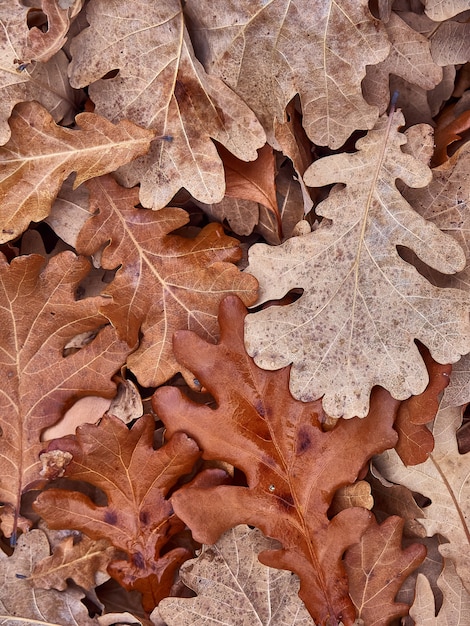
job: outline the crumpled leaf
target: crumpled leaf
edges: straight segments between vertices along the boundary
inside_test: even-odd
[[[198,475],[190,485],[182,487],[171,497],[175,510],[191,529],[196,541],[212,544],[229,528],[242,523],[258,526],[265,535],[282,541],[283,549],[264,551],[260,556],[261,562],[271,567],[289,569],[299,575],[301,581],[300,596],[319,626],[342,619],[345,626],[353,624],[356,615],[347,592],[347,582],[341,560],[345,548],[358,541],[370,522],[370,512],[361,508],[348,508],[329,520],[327,513],[335,491],[342,485],[353,483],[365,462],[378,449],[395,445],[396,435],[392,425],[398,403],[384,389],[377,389],[372,396],[370,415],[364,420],[356,419],[339,422],[332,431],[323,432],[322,424],[325,419],[320,402],[302,403],[291,397],[288,391],[288,367],[274,373],[258,369],[243,347],[243,318],[247,311],[238,298],[231,296],[223,300],[220,310],[221,341],[216,346],[206,343],[194,333],[183,331],[176,333],[174,341],[175,355],[184,366],[191,370],[215,399],[217,409],[196,404],[184,397],[178,389],[168,386],[157,389],[152,400],[155,411],[165,424],[168,435],[183,430],[196,440],[205,458],[225,461],[245,472],[247,487],[217,485],[222,470],[207,470]]]
[[[247,317],[245,340],[248,352],[261,368],[276,369],[292,363],[290,389],[294,396],[306,402],[323,396],[323,408],[332,417],[367,415],[370,390],[375,385],[382,385],[401,400],[423,391],[428,381],[427,371],[415,343],[416,338],[429,348],[432,357],[439,363],[453,363],[470,350],[469,297],[464,291],[436,288],[398,255],[396,245],[410,248],[427,264],[445,273],[453,273],[465,267],[464,252],[457,243],[412,210],[394,185],[397,177],[410,186],[425,186],[431,179],[430,169],[400,148],[407,140],[397,129],[404,123],[399,111],[389,120],[383,116],[374,130],[357,142],[357,153],[333,155],[316,161],[304,175],[309,186],[322,186],[338,180],[346,185],[334,187],[328,198],[316,207],[316,212],[329,219],[313,232],[302,237],[292,238],[274,249],[257,243],[250,248],[247,271],[259,280],[261,301],[280,299],[293,288],[304,288],[303,296],[287,307],[272,306]]]
[[[434,421],[433,434],[435,441],[435,448],[426,462],[414,467],[405,467],[394,450],[390,450],[377,457],[374,462],[380,471],[387,479],[405,486],[431,499],[431,504],[423,509],[423,518],[417,518],[425,528],[429,537],[440,532],[449,542],[438,547],[441,554],[454,562],[457,572],[466,588],[470,590],[470,566],[468,557],[470,506],[470,491],[468,487],[469,455],[459,455],[455,433],[462,420],[462,409],[458,407],[450,407],[439,411]]]
[[[298,92],[301,101],[304,127],[310,139],[316,144],[339,148],[354,130],[371,128],[377,119],[377,109],[365,103],[361,90],[361,82],[364,77],[366,65],[373,65],[385,59],[390,49],[384,26],[370,14],[366,0],[331,0],[313,5],[303,0],[295,0],[286,6],[279,2],[272,2],[231,0],[224,3],[224,10],[220,12],[217,0],[187,0],[185,7],[191,26],[191,33],[198,56],[202,60],[207,71],[220,77],[251,107],[265,128],[269,142],[276,146],[273,132],[275,120],[282,123],[286,105]]]
[[[84,595],[79,589],[71,588],[64,591],[36,589],[31,584],[30,575],[36,563],[49,556],[49,543],[44,532],[36,529],[22,535],[19,539],[13,555],[9,558],[0,550],[0,622],[6,626],[16,626],[20,624],[27,626],[47,626],[63,624],[70,626],[98,626],[97,620],[89,617],[87,608],[80,601]]]
[[[198,200],[209,204],[222,200],[225,188],[223,166],[211,138],[222,144],[240,160],[254,160],[257,156],[256,149],[265,144],[265,135],[254,115],[243,101],[216,77],[208,76],[195,56],[184,23],[180,0],[134,3],[113,2],[111,11],[109,0],[96,0],[87,7],[88,28],[75,38],[71,46],[72,60],[70,68],[71,84],[76,87],[90,85],[89,92],[98,113],[115,122],[126,118],[172,140],[154,144],[148,156],[120,172],[120,179],[129,187],[141,182],[140,199],[143,206],[159,209],[165,206],[180,188],[184,187]],[[117,77],[102,80],[107,72],[119,69]]]
[[[40,465],[38,455],[43,445],[40,441],[42,431],[56,423],[74,399],[93,394],[111,397],[116,387],[111,378],[130,352],[128,346],[117,338],[115,331],[109,326],[98,310],[104,299],[98,297],[75,301],[74,292],[89,268],[88,262],[70,252],[64,252],[52,258],[47,265],[40,255],[21,256],[13,260],[10,265],[3,259],[0,264],[0,368],[2,380],[2,393],[0,397],[0,416],[2,447],[0,471],[0,499],[3,504],[2,516],[17,509],[22,491],[39,478]],[[77,334],[88,330],[93,330],[99,334],[88,345],[68,357],[63,356],[64,345]],[[3,533],[15,539],[15,521],[4,522]]]
[[[463,585],[451,561],[446,560],[444,569],[437,582],[444,595],[444,601],[436,617],[435,612],[435,605],[434,596],[429,582],[423,574],[418,575],[415,600],[410,610],[410,615],[415,621],[416,626],[466,626],[470,620],[470,595]]]
[[[415,543],[405,549],[401,546],[404,521],[400,517],[394,516],[386,519],[381,525],[373,523],[362,536],[360,542],[346,550],[345,563],[349,584],[349,592],[358,612],[358,617],[362,619],[367,626],[387,626],[391,620],[408,614],[409,605],[393,601],[405,578],[425,559],[426,549],[423,545]]]
[[[156,212],[134,208],[138,202],[138,189],[123,189],[111,177],[89,180],[90,207],[95,216],[86,223],[76,242],[77,250],[84,254],[92,254],[110,241],[102,253],[101,264],[106,270],[121,266],[114,281],[105,290],[114,300],[101,310],[112,322],[121,337],[133,345],[142,333],[139,348],[128,359],[127,364],[145,387],[158,386],[180,370],[172,352],[172,335],[177,330],[186,328],[195,331],[208,340],[215,341],[218,335],[216,316],[219,302],[227,293],[236,293],[249,305],[256,299],[256,280],[238,270],[234,264],[242,255],[238,241],[225,235],[221,226],[213,223],[208,225],[193,240],[169,233],[187,224],[189,217],[182,209],[166,208]]]
[[[257,624],[265,626],[313,626],[312,618],[298,597],[299,579],[287,571],[281,571],[267,567],[258,561],[257,556],[259,552],[278,547],[278,542],[267,538],[257,529],[251,529],[245,525],[239,525],[223,534],[214,546],[203,546],[202,551],[198,558],[184,563],[180,571],[183,582],[199,594],[196,598],[164,598],[155,610],[169,626],[192,626],[215,623],[223,623],[232,626],[244,626],[248,624]]]
[[[426,90],[434,88],[442,79],[442,68],[434,62],[430,50],[430,43],[428,39],[408,26],[396,13],[392,13],[389,20],[385,25],[388,36],[392,45],[388,57],[380,63],[368,66],[366,77],[363,82],[363,88],[366,99],[371,104],[376,105],[381,113],[385,113],[390,100],[389,75],[394,74]]]
[[[66,579],[71,579],[85,590],[90,590],[110,577],[106,573],[106,568],[116,552],[114,547],[104,540],[93,541],[84,535],[77,537],[68,535],[53,549],[53,554],[37,561],[28,579],[34,589],[56,589],[63,592],[67,587]]]
[[[73,480],[88,482],[100,488],[108,496],[107,506],[98,506],[86,495],[77,491],[66,491],[62,489],[48,489],[40,494],[35,503],[35,509],[47,522],[50,528],[76,528],[94,539],[108,539],[115,547],[128,554],[128,560],[114,560],[107,569],[125,588],[142,591],[144,608],[151,611],[161,598],[168,595],[176,568],[191,555],[187,549],[179,546],[161,554],[167,543],[184,525],[175,515],[166,495],[180,477],[189,472],[200,453],[196,443],[180,432],[158,450],[153,449],[154,419],[146,414],[136,422],[130,431],[121,420],[112,416],[104,416],[99,425],[86,424],[78,428],[76,437],[54,440],[47,449],[71,453],[73,458],[66,470],[66,476]]]
[[[86,180],[109,172],[147,151],[154,136],[154,132],[139,127],[126,120],[115,125],[93,113],[80,113],[75,119],[81,130],[72,130],[57,126],[48,112],[36,102],[23,102],[16,106],[10,121],[12,136],[8,143],[0,149],[2,168],[0,179],[0,196],[2,200],[0,211],[0,221],[2,228],[0,235],[0,243],[13,239],[23,232],[31,221],[38,221],[46,217],[63,181],[73,172],[77,172],[74,188]]]
[[[470,110],[467,110],[457,115],[454,114],[455,106],[450,106],[440,114],[435,131],[435,142],[436,146],[433,158],[433,165],[437,167],[449,159],[447,148],[453,143],[463,138],[459,133],[470,130]]]

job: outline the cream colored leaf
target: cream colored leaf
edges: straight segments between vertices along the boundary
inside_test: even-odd
[[[392,13],[389,20],[385,25],[391,44],[391,50],[388,58],[378,64],[368,66],[366,77],[363,82],[363,90],[368,102],[379,107],[380,112],[384,113],[388,106],[390,98],[389,75],[394,74],[426,90],[434,88],[442,79],[442,68],[433,61],[430,50],[430,44],[427,38],[410,28],[396,13]]]
[[[450,542],[440,545],[439,550],[444,557],[454,562],[457,572],[466,588],[470,591],[470,565],[468,557],[470,542],[470,454],[459,455],[455,433],[462,420],[462,409],[458,407],[450,407],[439,411],[434,422],[433,433],[435,441],[435,448],[426,462],[415,466],[405,467],[394,450],[390,450],[377,457],[375,463],[387,479],[416,491],[431,499],[431,504],[423,509],[424,517],[419,519],[429,537],[439,532]]]
[[[258,560],[258,553],[279,545],[277,541],[265,538],[259,529],[251,529],[245,525],[239,525],[223,534],[214,546],[204,546],[198,558],[187,562],[181,568],[181,576],[184,583],[199,594],[194,598],[166,598],[161,601],[151,617],[161,616],[169,626],[208,626],[212,624],[229,624],[233,626],[257,625],[270,626],[314,626],[313,620],[298,596],[299,581],[296,576],[285,570],[277,570],[261,564]]]
[[[0,623],[5,626],[17,626],[21,624],[25,626],[56,626],[60,625],[75,626],[97,626],[98,622],[94,618],[90,618],[86,607],[80,601],[84,594],[77,589],[68,589],[62,592],[52,589],[36,589],[32,586],[31,577],[32,570],[38,562],[49,556],[49,543],[43,531],[39,530],[34,530],[21,536],[12,556],[8,557],[0,550]]]
[[[470,595],[463,586],[451,561],[446,561],[444,569],[438,580],[438,584],[443,592],[444,601],[436,617],[435,612],[435,600],[430,584],[424,574],[418,574],[415,600],[410,610],[410,616],[415,620],[415,626],[467,626],[470,622]]]
[[[333,148],[339,148],[354,130],[372,128],[377,118],[377,109],[364,102],[361,90],[361,82],[364,77],[366,65],[372,65],[384,60],[390,49],[384,26],[370,14],[367,0],[331,0],[312,4],[305,0],[295,0],[288,3],[278,0],[269,2],[246,0],[230,0],[224,3],[224,10],[220,12],[218,0],[188,0],[184,9],[190,19],[191,30],[198,56],[202,60],[207,71],[222,78],[253,109],[265,128],[269,141],[276,145],[273,135],[274,121],[284,122],[284,110],[289,101],[298,93],[302,104],[303,123],[310,140],[319,145],[328,145]]]
[[[144,127],[155,129],[157,134],[166,136],[171,140],[155,143],[147,156],[120,171],[120,181],[129,187],[141,182],[140,201],[144,206],[156,209],[164,207],[180,188],[184,187],[201,202],[212,203],[222,200],[225,188],[223,166],[212,140],[216,140],[241,160],[254,160],[257,156],[256,149],[265,144],[265,134],[249,107],[220,80],[206,74],[203,67],[195,57],[184,23],[180,0],[168,0],[157,2],[141,1],[129,3],[106,0],[96,0],[88,5],[87,16],[90,27],[77,36],[72,45],[71,82],[75,87],[89,85],[89,93],[96,106],[96,112],[115,122],[127,118]],[[120,71],[114,78],[102,79],[108,72],[116,69]]]
[[[294,397],[306,401],[323,397],[324,411],[337,418],[367,415],[371,387],[382,384],[398,400],[423,391],[428,381],[427,371],[415,343],[416,338],[429,348],[434,359],[441,363],[453,363],[470,350],[469,299],[464,291],[436,288],[397,254],[397,244],[411,249],[427,264],[446,273],[457,272],[465,263],[464,253],[458,244],[412,210],[394,185],[397,178],[410,186],[425,186],[430,182],[431,172],[424,164],[400,150],[407,138],[397,130],[403,123],[403,116],[397,112],[392,120],[382,117],[374,130],[358,141],[356,153],[335,155],[316,161],[305,174],[305,182],[311,186],[322,186],[337,181],[345,184],[333,188],[328,199],[319,204],[315,211],[328,219],[315,232],[289,240],[274,249],[259,243],[250,248],[248,271],[260,282],[260,302],[279,299],[294,287],[305,290],[300,299],[286,307],[270,307],[247,317],[245,339],[248,352],[259,366],[268,369],[277,369],[292,363],[290,387]]]
[[[10,120],[12,135],[10,141],[0,149],[2,168],[0,175],[0,222],[1,226],[0,243],[14,239],[26,229],[31,221],[39,221],[46,217],[63,181],[73,172],[77,172],[74,187],[89,179],[114,170],[118,166],[146,152],[154,135],[152,131],[141,128],[126,120],[115,125],[93,113],[80,113],[75,119],[81,130],[72,130],[57,126],[48,112],[36,102],[24,102],[17,105]]]
[[[425,11],[429,18],[435,21],[444,21],[460,13],[469,9],[469,5],[468,0],[424,0],[425,7]]]

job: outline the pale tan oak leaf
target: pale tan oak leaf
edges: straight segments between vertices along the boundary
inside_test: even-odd
[[[394,450],[389,450],[376,458],[374,463],[387,480],[403,485],[431,499],[431,504],[423,509],[423,516],[417,519],[425,527],[428,537],[438,533],[447,539],[448,543],[441,544],[438,549],[445,559],[450,559],[454,563],[457,573],[468,591],[470,588],[470,565],[468,557],[470,542],[470,453],[460,455],[455,434],[462,421],[462,409],[458,407],[449,407],[439,411],[435,419],[432,432],[435,440],[435,447],[427,461],[416,466],[405,467]]]
[[[0,623],[6,626],[17,626],[21,624],[25,626],[56,626],[60,625],[75,626],[98,626],[98,621],[94,618],[89,617],[88,610],[81,600],[84,596],[83,592],[76,588],[69,588],[63,591],[58,591],[54,589],[34,589],[30,577],[35,565],[50,554],[49,544],[45,532],[35,529],[21,536],[12,556],[8,557],[4,552],[0,550]]]
[[[316,144],[339,148],[354,130],[372,128],[378,116],[377,108],[367,104],[362,95],[361,82],[365,75],[366,66],[378,63],[387,57],[390,47],[384,26],[371,15],[366,0],[330,0],[313,4],[303,0],[297,0],[287,3],[282,0],[258,1],[246,0],[228,0],[221,11],[217,0],[188,0],[184,9],[190,20],[190,29],[197,54],[208,72],[223,79],[253,110],[265,128],[269,141],[275,146],[274,121],[283,122],[285,108],[294,95],[299,94],[303,113],[303,124],[309,138]]]
[[[425,90],[431,90],[442,81],[443,72],[441,67],[435,63],[431,55],[430,46],[428,39],[412,28],[395,13],[392,13],[385,27],[391,43],[390,53],[386,59],[380,63],[368,66],[367,73],[362,85],[365,96],[369,103],[377,106],[382,114],[387,109],[390,99],[389,75],[394,74]]]
[[[168,626],[208,626],[212,624],[229,624],[233,626],[255,625],[260,626],[314,626],[314,622],[298,595],[299,583],[298,577],[285,570],[279,570],[265,566],[258,559],[258,553],[281,545],[275,540],[266,538],[259,529],[243,525],[239,525],[224,533],[214,546],[204,546],[198,558],[185,563],[181,568],[181,576],[184,583],[199,594],[194,598],[166,598],[161,601],[151,616],[157,622],[159,616],[163,618]]]
[[[144,0],[128,3],[106,0],[96,0],[87,7],[87,18],[90,26],[76,37],[71,45],[72,59],[70,68],[71,84],[76,87],[89,85],[90,96],[96,106],[96,112],[115,122],[127,118],[142,126],[152,129],[169,140],[154,145],[148,155],[132,165],[119,170],[119,181],[129,187],[141,182],[140,199],[143,206],[155,209],[163,208],[180,188],[186,188],[197,200],[210,204],[222,200],[225,189],[223,165],[212,139],[222,144],[239,159],[248,161],[257,159],[256,149],[265,144],[265,133],[253,113],[243,101],[218,78],[206,74],[203,67],[196,58],[185,25],[180,0],[153,2]],[[109,71],[120,70],[116,76],[103,79]]]
[[[62,183],[72,172],[76,172],[74,189],[86,180],[115,170],[119,166],[148,151],[154,132],[140,127],[127,120],[123,120],[116,125],[93,113],[81,113],[75,117],[79,130],[73,130],[57,126],[48,111],[36,102],[22,102],[16,106],[10,119],[12,135],[8,143],[0,148],[0,162],[2,166],[0,173],[0,243],[14,239],[26,229],[31,221],[40,221],[48,215]]]
[[[410,611],[410,615],[413,619],[416,626],[466,626],[470,621],[470,595],[459,578],[451,561],[446,560],[443,570],[438,580],[438,584],[443,594],[443,602],[436,617],[435,610],[435,598],[430,583],[424,574],[420,573],[417,578],[415,599]]]
[[[468,0],[425,0],[425,12],[429,18],[435,21],[443,21],[451,18],[460,13],[470,9]]]
[[[440,363],[453,363],[470,350],[469,298],[465,291],[436,288],[398,255],[397,246],[409,247],[427,264],[445,273],[454,273],[464,267],[465,257],[460,245],[413,210],[396,188],[395,181],[400,178],[407,186],[425,187],[431,181],[431,172],[426,165],[401,150],[407,139],[397,128],[403,124],[403,117],[399,111],[392,118],[382,117],[374,129],[356,143],[357,152],[330,156],[316,161],[305,174],[306,184],[315,187],[341,181],[315,210],[328,219],[313,233],[291,239],[274,249],[262,243],[250,247],[248,272],[260,282],[260,302],[280,299],[293,288],[305,290],[300,298],[288,306],[272,306],[248,316],[245,323],[247,350],[259,367],[274,370],[292,363],[290,389],[295,398],[307,401],[323,397],[324,410],[333,417],[363,416],[367,414],[371,388],[375,385],[385,386],[395,398],[402,400],[423,391],[429,381],[426,368],[415,343],[416,338],[428,347],[433,358]]]

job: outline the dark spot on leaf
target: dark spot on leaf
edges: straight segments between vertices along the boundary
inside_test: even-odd
[[[287,494],[278,495],[278,499],[280,507],[285,510],[287,511],[292,507],[294,506],[294,501],[292,495],[289,493],[285,493]]]
[[[140,569],[144,569],[145,567],[145,561],[143,555],[139,552],[138,552],[132,555],[132,561],[136,567],[136,568]]]
[[[265,415],[265,409],[262,400],[258,400],[258,401],[256,404],[255,408],[258,414],[262,417],[266,416]]]
[[[141,523],[145,525],[148,524],[149,518],[148,512],[146,511],[141,511],[139,515],[139,519]]]
[[[117,521],[117,513],[111,510],[107,510],[105,513],[104,520],[107,523],[111,525],[115,525]]]
[[[302,428],[299,430],[297,442],[296,451],[299,455],[303,453],[311,447],[311,441],[309,432],[304,428]]]

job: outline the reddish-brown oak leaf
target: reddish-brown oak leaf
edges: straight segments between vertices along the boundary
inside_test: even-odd
[[[405,465],[416,465],[426,461],[434,446],[434,440],[431,432],[425,425],[433,420],[439,408],[439,397],[449,383],[452,365],[442,365],[433,360],[427,348],[420,346],[420,351],[429,374],[429,382],[424,392],[416,396],[412,396],[401,403],[397,415],[394,426],[399,435],[398,441],[395,449]]]
[[[419,566],[426,556],[426,548],[420,544],[413,544],[402,551],[401,543],[404,520],[397,516],[387,518],[380,526],[374,521],[361,538],[360,542],[347,550],[345,557],[345,565],[349,582],[349,592],[358,612],[358,617],[362,619],[367,626],[387,626],[391,619],[406,615],[409,608],[407,604],[394,602],[395,597],[406,577]]]
[[[0,148],[0,159],[2,166],[0,177],[0,243],[13,239],[25,230],[31,221],[39,221],[47,216],[63,181],[73,172],[77,173],[74,183],[74,189],[87,179],[105,174],[147,152],[155,133],[125,120],[116,125],[93,113],[81,113],[75,118],[80,130],[73,130],[57,126],[48,111],[36,102],[22,102],[16,106],[10,119],[11,137],[7,144]]]
[[[0,465],[0,500],[4,505],[1,514],[5,516],[2,530],[6,536],[15,535],[15,521],[8,518],[10,512],[17,509],[22,492],[39,477],[40,465],[38,455],[43,445],[40,441],[42,431],[56,423],[76,398],[91,394],[112,397],[116,387],[111,378],[124,362],[129,351],[127,344],[117,338],[116,333],[99,310],[104,301],[103,297],[86,298],[76,302],[74,292],[89,269],[88,261],[70,252],[64,252],[52,258],[46,266],[44,258],[38,255],[22,256],[13,260],[10,265],[1,256],[0,263],[0,369],[2,381],[0,399],[1,450]],[[77,335],[92,330],[98,334],[90,343],[73,354],[65,357],[63,351],[68,341]]]
[[[213,223],[202,229],[195,238],[190,239],[170,233],[186,224],[189,218],[182,209],[168,207],[157,212],[134,208],[138,203],[138,189],[124,189],[109,176],[87,182],[90,193],[90,209],[97,214],[86,223],[77,240],[77,250],[85,254],[92,254],[109,241],[102,254],[101,263],[104,268],[111,269],[121,266],[113,283],[107,288],[106,293],[113,296],[113,302],[102,309],[117,329],[121,337],[134,345],[141,330],[142,336],[138,350],[129,357],[128,365],[144,386],[158,386],[180,370],[172,351],[172,334],[179,329],[193,330],[213,343],[218,337],[217,315],[218,305],[224,296],[231,293],[239,295],[247,305],[255,302],[257,283],[254,278],[239,271],[233,263],[241,258],[242,253],[237,240],[225,235],[221,226]]]
[[[166,496],[179,477],[189,472],[200,453],[197,444],[181,432],[177,434],[158,450],[153,449],[154,419],[146,414],[129,430],[121,420],[112,416],[104,416],[99,425],[86,424],[78,428],[76,436],[53,441],[48,448],[69,452],[74,457],[66,469],[66,476],[72,480],[89,482],[104,491],[108,499],[107,506],[98,506],[86,495],[77,491],[70,492],[60,489],[50,489],[39,495],[34,507],[52,528],[76,528],[94,539],[105,538],[128,555],[128,560],[114,560],[107,569],[125,588],[142,591],[145,610],[152,610],[161,598],[169,594],[176,568],[192,554],[184,547],[176,547],[161,555],[169,539],[184,528],[184,524],[177,518]]]
[[[341,560],[346,548],[357,542],[370,523],[371,514],[364,508],[348,508],[329,520],[327,513],[335,492],[342,485],[353,483],[365,462],[378,450],[391,447],[397,442],[392,425],[398,403],[385,390],[377,388],[372,397],[370,414],[363,420],[357,418],[339,422],[331,431],[322,431],[323,414],[320,401],[305,403],[293,399],[288,390],[289,367],[272,373],[259,369],[245,351],[243,341],[243,325],[246,309],[238,298],[230,296],[222,302],[219,316],[221,339],[218,345],[212,345],[200,339],[195,333],[180,331],[175,335],[174,348],[177,359],[190,370],[215,398],[217,409],[193,403],[172,387],[159,388],[153,397],[154,408],[167,427],[168,434],[183,430],[196,440],[206,459],[219,459],[230,463],[246,473],[247,486],[215,485],[212,476],[221,470],[200,474],[190,486],[183,487],[171,498],[176,512],[190,526],[196,540],[213,544],[225,530],[241,523],[258,526],[267,536],[280,540],[284,549],[263,551],[259,559],[266,565],[295,572],[301,579],[300,596],[319,625],[343,623],[349,626],[355,621],[355,611],[348,594],[347,580]]]

